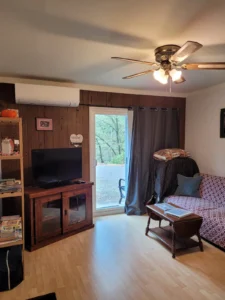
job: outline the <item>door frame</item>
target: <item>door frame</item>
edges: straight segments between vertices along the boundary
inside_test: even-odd
[[[99,216],[117,214],[124,213],[124,207],[120,206],[121,207],[103,208],[96,210],[96,185],[96,164],[95,135],[95,114],[101,114],[122,115],[127,115],[127,119],[128,117],[128,109],[123,108],[103,107],[89,107],[89,127],[90,149],[90,179],[93,183],[94,181],[94,186],[92,187],[93,197],[92,196],[93,202],[93,215],[95,216]]]

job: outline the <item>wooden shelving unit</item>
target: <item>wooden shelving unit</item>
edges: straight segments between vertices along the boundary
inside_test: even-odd
[[[3,198],[19,197],[22,197],[22,192],[12,192],[10,193],[0,193],[0,199]]]
[[[20,197],[21,199],[21,208],[22,228],[22,240],[9,242],[0,244],[0,248],[4,248],[9,247],[21,245],[23,246],[23,252],[24,250],[24,199],[24,182],[23,161],[23,145],[22,124],[22,119],[20,118],[1,118],[0,116],[0,126],[3,125],[12,125],[16,126],[18,125],[19,136],[20,154],[13,155],[7,156],[1,156],[0,154],[0,160],[20,160],[20,172],[21,188],[21,192],[0,193],[0,199],[9,198],[8,200],[10,201],[10,198],[15,197]],[[6,200],[1,200],[4,201],[8,201]]]
[[[18,124],[22,122],[21,119],[22,118],[9,118],[1,117],[0,119],[0,123],[7,124]]]
[[[0,160],[17,160],[21,159],[21,155],[12,155],[6,156],[0,155]]]
[[[21,240],[17,241],[7,242],[6,244],[2,244],[2,246],[0,243],[0,250],[2,248],[16,246],[25,244],[23,242],[23,240]]]

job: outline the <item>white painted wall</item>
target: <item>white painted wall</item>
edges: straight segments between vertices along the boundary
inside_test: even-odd
[[[206,173],[214,175],[225,176],[225,138],[220,138],[220,110],[225,107],[225,83],[190,94],[187,98],[186,107],[186,133],[185,148],[190,151],[192,156],[196,161],[200,169],[200,172]]]

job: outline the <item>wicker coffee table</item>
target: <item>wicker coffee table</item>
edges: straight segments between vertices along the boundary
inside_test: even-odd
[[[194,247],[198,246],[202,252],[203,250],[203,246],[199,232],[201,225],[203,220],[201,216],[194,214],[194,213],[185,217],[180,218],[166,214],[163,210],[158,207],[154,205],[146,205],[149,216],[145,234],[148,235],[149,230],[152,233],[171,249],[172,257],[175,258],[176,254],[176,250],[185,249]],[[159,221],[159,227],[153,228],[149,228],[151,219]],[[165,226],[161,227],[161,220],[165,220],[169,222],[169,226]],[[192,238],[195,234],[198,238],[198,241],[193,240]]]

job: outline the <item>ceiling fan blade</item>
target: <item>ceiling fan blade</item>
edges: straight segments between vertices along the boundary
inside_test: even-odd
[[[181,67],[186,70],[201,70],[205,69],[212,70],[225,70],[225,62],[216,62],[212,63],[193,63],[183,64]]]
[[[154,62],[150,62],[144,61],[133,59],[118,57],[110,57],[113,59],[121,60],[130,62],[143,64],[152,65],[156,65],[156,63]]]
[[[154,72],[154,70],[146,70],[146,71],[138,73],[124,77],[122,78],[125,79],[129,79],[140,76],[145,75],[149,73]]]
[[[179,84],[185,82],[186,80],[182,75],[181,78],[173,82],[176,84]]]
[[[175,54],[171,56],[170,60],[177,63],[181,62],[191,55],[192,54],[202,47],[204,46],[200,44],[200,43],[192,41],[187,41]]]

